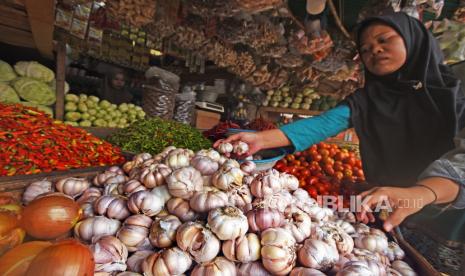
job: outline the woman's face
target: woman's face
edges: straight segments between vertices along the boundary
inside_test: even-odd
[[[113,87],[113,88],[118,89],[122,89],[124,87],[125,83],[125,78],[123,74],[119,73],[117,73],[114,77],[111,82]]]
[[[363,29],[360,39],[360,47],[359,49],[362,60],[367,70],[373,74],[378,76],[382,76],[390,74],[401,68],[406,61],[407,56],[407,52],[404,40],[403,39],[396,30],[389,26],[382,23],[374,23]]]

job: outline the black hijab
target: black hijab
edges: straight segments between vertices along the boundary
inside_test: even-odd
[[[449,150],[453,148],[453,138],[461,126],[459,122],[464,106],[464,95],[461,89],[459,80],[454,77],[449,67],[443,64],[443,58],[442,53],[436,41],[420,21],[403,13],[392,13],[386,15],[370,18],[362,22],[358,29],[357,43],[360,47],[358,39],[365,28],[372,23],[381,22],[393,28],[403,37],[407,50],[407,59],[405,64],[396,72],[388,76],[378,77],[365,70],[365,86],[357,91],[346,99],[351,109],[351,122],[355,129],[360,140],[360,149],[366,177],[368,181],[376,185],[407,186],[414,184],[419,174],[433,161]]]

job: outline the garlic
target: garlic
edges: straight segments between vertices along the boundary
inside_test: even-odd
[[[298,189],[294,191],[292,195],[293,197],[293,204],[297,207],[303,211],[308,214],[310,214],[313,206],[317,206],[317,202],[312,198],[311,198],[306,190],[299,188]]]
[[[86,190],[90,187],[90,183],[87,179],[83,178],[75,178],[69,177],[71,178],[67,178],[59,180],[55,185],[56,190],[72,197],[75,198],[79,196]]]
[[[228,155],[227,154],[232,152],[233,150],[234,149],[232,144],[225,142],[221,143],[218,147],[218,151],[222,154]]]
[[[140,191],[131,195],[128,200],[128,207],[131,212],[135,214],[141,213],[150,217],[155,215],[159,213],[163,209],[164,205],[164,200],[149,191]]]
[[[405,257],[405,253],[400,247],[397,243],[393,242],[389,242],[388,244],[388,248],[386,254],[386,255],[389,259],[392,262],[396,260],[401,260]]]
[[[182,223],[176,216],[170,215],[165,216],[167,217],[160,218],[156,218],[152,225],[150,229],[149,238],[150,241],[153,246],[159,248],[166,248],[171,246],[176,240],[176,232],[179,227]]]
[[[271,273],[277,275],[283,275],[287,274],[292,270],[296,263],[296,259],[295,248],[296,242],[292,235],[288,230],[281,228],[270,228],[261,233],[261,243],[262,247],[261,252],[262,262],[265,268]]]
[[[249,187],[252,182],[254,178],[254,176],[252,175],[245,175],[243,179],[243,186],[247,186]]]
[[[320,240],[311,239],[307,239],[304,243],[303,247],[299,249],[298,254],[298,258],[300,263],[306,267],[313,268],[324,271],[329,270],[339,259],[339,255],[337,250],[335,246]]]
[[[234,187],[227,192],[227,194],[228,202],[230,206],[235,206],[242,210],[244,212],[249,211],[251,207],[252,199],[252,195],[251,195],[249,187],[247,185],[243,185],[238,187]]]
[[[299,187],[299,180],[293,175],[285,173],[281,173],[280,175],[280,179],[282,183],[282,187],[290,191],[294,191],[298,189]]]
[[[236,267],[234,264],[223,257],[217,257],[210,262],[199,264],[192,270],[191,276],[236,276]]]
[[[108,171],[123,175],[125,175],[124,169],[123,171],[119,166],[113,166],[109,167],[106,171]]]
[[[392,268],[398,272],[403,276],[416,276],[417,274],[406,262],[399,260],[397,260],[392,263]]]
[[[141,250],[133,253],[128,259],[126,263],[127,265],[127,270],[139,273],[142,273],[142,264],[144,261],[148,256],[153,254],[153,251],[149,250]]]
[[[271,276],[271,274],[265,269],[260,261],[254,261],[256,262],[243,263],[237,264],[237,275],[240,276],[252,276],[250,275],[257,276]]]
[[[318,205],[314,205],[307,208],[306,208],[305,212],[309,215],[313,222],[316,222],[317,224],[321,224],[329,220],[334,214],[333,210],[323,207],[319,207]]]
[[[226,258],[233,262],[237,262],[246,263],[256,261],[260,259],[260,251],[261,249],[260,240],[257,234],[252,233],[248,233],[244,236],[242,236],[234,240],[228,240],[223,243],[222,247],[222,251]]]
[[[76,202],[81,205],[85,203],[92,203],[97,199],[103,195],[99,189],[95,187],[90,187],[92,188],[87,189],[77,200]]]
[[[93,184],[98,187],[103,187],[103,186],[116,183],[117,184],[122,184],[126,182],[128,178],[124,175],[109,171],[104,171],[106,172],[101,173],[94,177]]]
[[[244,235],[247,233],[249,227],[247,217],[243,214],[241,210],[236,207],[229,206],[227,207],[221,207],[210,211],[208,217],[208,224],[212,232],[221,240],[232,240]]]
[[[336,247],[341,255],[346,255],[351,253],[354,247],[354,242],[351,236],[350,236],[343,230],[334,223],[327,223],[318,228],[317,226],[316,231],[311,237],[322,240]]]
[[[235,187],[240,186],[242,185],[242,181],[244,175],[241,169],[233,167],[229,167],[227,168],[223,168],[219,170],[213,174],[211,179],[212,183],[212,185],[222,190],[227,191]]]
[[[128,256],[128,252],[126,246],[119,240],[115,237],[111,236],[103,236],[90,246],[90,248],[93,253],[95,264],[95,272],[107,272],[109,273],[119,271],[125,271],[127,266],[126,267],[126,263]]]
[[[233,152],[238,155],[243,155],[247,153],[249,149],[249,147],[247,143],[240,141],[233,145]]]
[[[123,184],[116,183],[112,183],[112,184],[105,185],[103,191],[103,195],[112,195],[116,196],[118,195],[122,195],[122,186]]]
[[[357,261],[353,261],[355,262],[350,262],[346,263],[342,269],[335,275],[338,276],[349,276],[356,275],[377,276],[380,274],[374,274],[365,263]]]
[[[383,254],[387,253],[388,247],[388,241],[386,235],[381,231],[377,229],[371,228],[370,233],[364,234],[359,234],[359,236],[354,238],[354,242],[356,247],[368,250],[372,252],[377,252]]]
[[[293,197],[288,191],[284,190],[277,193],[270,195],[268,195],[263,198],[255,198],[255,199],[252,204],[253,207],[263,207],[267,208],[276,209],[280,211],[280,212],[284,212],[287,207],[293,203]]]
[[[356,236],[361,235],[365,235],[370,233],[371,229],[370,227],[365,224],[361,223],[358,223],[353,225],[355,230],[355,234]]]
[[[284,228],[290,231],[295,239],[296,239],[297,243],[301,243],[310,236],[311,232],[311,219],[306,213],[295,207],[290,207],[286,209],[285,215],[287,222],[284,226]]]
[[[96,216],[95,215],[94,209],[93,207],[93,203],[91,202],[84,202],[80,207],[82,211],[81,217],[80,218],[81,220],[84,219],[88,218]]]
[[[168,212],[178,217],[182,222],[193,221],[198,217],[198,214],[190,208],[189,203],[188,201],[184,200],[181,198],[172,198],[166,203],[166,207],[168,211]]]
[[[122,243],[126,245],[129,252],[132,252],[140,250],[148,250],[153,249],[148,238],[149,230],[153,220],[149,217],[144,215],[134,215],[127,218],[123,224],[123,225],[116,234],[116,237],[121,240]]]
[[[195,156],[191,161],[192,166],[196,169],[203,175],[211,175],[216,172],[219,168],[219,163],[207,157],[203,156]]]
[[[126,272],[121,272],[115,275],[118,276],[144,276],[141,274],[129,271],[124,271]],[[94,276],[98,276],[100,275],[94,274]],[[110,275],[106,275],[104,276],[108,276]]]
[[[220,242],[214,234],[209,230],[200,224],[195,222],[187,222],[179,227],[176,235],[176,239],[178,247],[187,252],[192,256],[197,263],[208,262],[212,260],[216,257],[220,250]]]
[[[219,162],[221,158],[221,156],[219,152],[213,149],[203,149],[199,151],[194,155],[199,156],[204,156],[209,158],[213,160],[214,161]]]
[[[94,212],[99,215],[104,215],[109,218],[114,219],[122,220],[128,217],[130,213],[127,207],[127,201],[125,198],[117,196],[106,195],[97,199],[94,203]]]
[[[213,187],[204,187],[202,191],[196,192],[192,197],[189,202],[190,207],[197,212],[208,212],[213,209],[226,206],[228,203],[228,197],[226,193],[217,189]]]
[[[146,161],[152,158],[152,155],[149,153],[140,153],[133,157],[133,161],[135,162],[136,166],[138,166],[145,162]]]
[[[139,176],[139,180],[145,187],[149,189],[166,184],[166,179],[172,172],[171,168],[164,164],[153,164],[149,166],[142,169]]]
[[[256,208],[247,212],[247,217],[249,226],[251,231],[256,232],[260,232],[265,230],[269,228],[281,227],[285,222],[284,214],[275,209],[263,208]]]
[[[274,194],[282,190],[282,182],[280,178],[279,172],[273,169],[271,169],[264,172],[259,173],[254,179],[250,185],[251,193],[256,197],[263,198],[266,196]]]
[[[164,204],[170,199],[172,198],[172,197],[168,190],[167,185],[161,185],[163,186],[159,186],[152,189],[151,193],[158,197],[162,199]]]
[[[251,161],[245,161],[240,165],[240,169],[245,173],[251,175],[249,174],[253,174],[256,169],[256,165],[255,162]]]
[[[221,168],[223,170],[227,170],[231,168],[240,168],[240,164],[236,160],[232,159],[227,159],[222,163]]]
[[[169,249],[160,251],[152,254],[147,257],[142,263],[142,269],[143,273],[147,276],[166,275],[181,275],[189,269],[192,264],[192,260],[188,254],[177,247],[174,247]]]
[[[179,197],[185,199],[189,199],[193,196],[195,192],[201,191],[203,186],[203,180],[201,175],[199,171],[192,167],[187,167],[176,170],[167,178],[167,183],[168,189],[171,195],[175,197]]]
[[[349,211],[341,211],[343,212],[338,212],[337,214],[339,218],[340,219],[349,223],[355,223],[356,221],[356,219],[355,214]]]
[[[355,227],[354,229],[353,225],[346,221],[342,220],[336,220],[335,224],[339,227],[345,232],[350,235],[355,234]]]
[[[138,180],[132,179],[125,183],[122,187],[122,191],[125,195],[129,196],[134,193],[140,191],[147,190],[147,188],[140,182]]]
[[[82,220],[77,223],[74,228],[74,235],[79,239],[86,242],[90,242],[93,238],[96,239],[102,236],[111,235],[115,235],[121,225],[120,221],[112,219],[107,218],[102,216],[96,216],[98,217],[93,217]]]
[[[168,154],[164,160],[164,164],[169,166],[170,168],[174,170],[189,166],[191,157],[193,157],[194,153],[191,150],[187,149],[175,149],[168,153]]]
[[[295,267],[291,272],[289,276],[324,276],[327,275],[318,270],[311,268],[299,267]]]
[[[33,200],[38,196],[45,193],[52,192],[53,188],[52,186],[52,182],[51,182],[47,180],[41,180],[39,181],[35,181],[28,185],[24,192],[22,197],[24,205],[25,204],[26,205]]]

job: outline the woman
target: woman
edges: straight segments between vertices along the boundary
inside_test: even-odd
[[[123,71],[118,69],[111,69],[107,77],[107,82],[105,86],[100,95],[101,99],[107,100],[114,104],[130,103],[133,99],[133,95],[128,91],[125,88],[126,81],[126,77]]]
[[[447,66],[443,65],[443,57],[436,41],[420,21],[401,13],[393,13],[365,20],[358,28],[356,40],[358,49],[365,68],[365,86],[357,91],[336,107],[320,116],[300,121],[284,126],[279,129],[254,133],[240,133],[227,138],[227,142],[241,140],[249,144],[249,155],[261,149],[292,145],[297,150],[301,150],[338,133],[351,126],[355,128],[360,141],[360,150],[366,179],[371,184],[378,187],[383,186],[412,187],[417,199],[426,202],[431,199],[432,193],[428,185],[416,185],[417,178],[428,165],[454,147],[453,138],[461,127],[464,104],[463,95],[458,81]]]

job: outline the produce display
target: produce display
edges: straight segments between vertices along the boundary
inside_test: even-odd
[[[338,101],[336,98],[329,96],[323,96],[318,94],[314,89],[310,88],[306,88],[302,91],[296,93],[290,90],[289,86],[284,86],[279,89],[273,90],[268,90],[266,98],[262,105],[265,106],[298,109],[318,111],[325,111],[337,105]]]
[[[120,164],[124,161],[120,149],[91,135],[85,131],[54,120],[44,113],[35,109],[16,104],[8,105],[0,104],[0,149],[0,176],[8,176],[24,174],[34,174],[44,172],[50,172],[54,170],[65,170],[75,168]]]
[[[273,169],[256,172],[242,169],[237,161],[229,159],[212,149],[204,149],[195,153],[190,150],[171,146],[154,156],[147,153],[138,154],[121,168],[115,166],[90,178],[64,178],[54,183],[44,180],[32,183],[24,190],[23,203],[9,203],[17,207],[16,213],[0,208],[0,220],[4,214],[13,218],[11,224],[0,223],[0,233],[12,234],[9,225],[18,225],[32,239],[42,240],[66,235],[71,229],[72,237],[51,242],[43,241],[31,241],[15,247],[0,257],[0,275],[20,270],[29,275],[57,275],[70,268],[78,275],[126,275],[130,272],[134,275],[335,275],[416,275],[413,270],[404,260],[405,252],[382,231],[357,222],[353,213],[337,211],[321,206],[301,188],[296,177]],[[60,210],[60,216],[47,216]]]
[[[275,129],[278,127],[273,123],[261,118],[257,118],[255,119],[244,126],[245,130],[246,129],[261,131],[266,130]]]
[[[209,139],[214,142],[215,141],[226,138],[226,134],[229,128],[233,128],[237,129],[242,128],[237,124],[230,121],[224,121],[226,122],[221,122],[212,128],[203,132],[204,137],[208,138]]]
[[[134,122],[145,118],[145,113],[142,108],[133,104],[123,103],[119,105],[112,104],[106,100],[101,100],[95,96],[90,96],[83,94],[77,95],[68,93],[65,97],[65,123],[75,126],[88,127],[94,126],[97,127],[113,127],[123,128],[127,127]]]
[[[123,150],[131,152],[148,152],[152,154],[159,154],[166,146],[171,146],[187,148],[196,151],[205,148],[211,147],[211,142],[202,136],[202,134],[196,129],[188,125],[181,123],[162,119],[157,117],[137,121],[128,127],[117,132],[108,137],[107,140],[113,144],[121,147]]]
[[[458,62],[465,60],[465,32],[464,23],[462,22],[451,20],[445,18],[441,21],[434,21],[432,31],[438,40],[439,41],[439,45],[444,54],[445,59],[446,63],[452,64]]]

